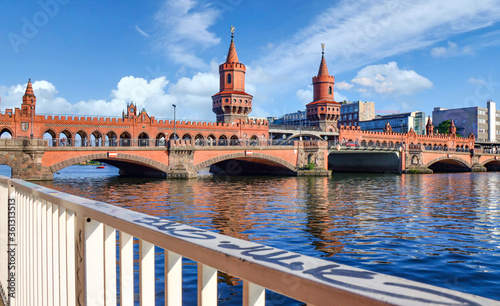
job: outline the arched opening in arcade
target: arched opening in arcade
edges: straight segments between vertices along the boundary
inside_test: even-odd
[[[90,143],[89,145],[93,147],[101,147],[102,145],[102,134],[98,131],[94,131],[90,136]]]
[[[179,135],[176,133],[175,134],[173,133],[169,135],[169,140],[180,139]]]
[[[74,143],[71,131],[64,130],[59,134],[58,141],[58,145],[61,146],[73,146],[74,144]]]
[[[124,132],[120,134],[120,144],[118,144],[122,147],[128,147],[132,145],[131,140],[131,136],[128,132]]]
[[[114,147],[118,145],[117,139],[117,135],[113,131],[109,131],[105,136],[105,146]]]
[[[433,172],[444,173],[465,172],[470,172],[471,170],[468,165],[456,159],[447,159],[449,158],[445,159],[439,160],[428,166],[427,168],[431,169]]]
[[[58,142],[57,139],[56,134],[52,129],[51,131],[50,129],[43,133],[43,139],[47,141],[48,142],[48,146],[53,147],[58,146]]]
[[[239,140],[237,136],[236,135],[232,135],[234,136],[231,136],[230,141],[230,145],[235,146],[235,145],[239,145]]]
[[[204,139],[203,135],[199,134],[198,133],[195,137],[195,145],[201,146],[199,145],[204,145]]]
[[[138,146],[142,147],[146,147],[149,146],[149,135],[147,133],[143,132],[139,134],[138,139]]]
[[[259,143],[258,137],[256,135],[252,135],[254,136],[251,136],[250,141],[250,145],[255,146],[257,146]]]
[[[188,133],[187,133],[183,135],[182,138],[184,140],[191,140],[192,138],[190,134]]]
[[[156,135],[156,142],[155,144],[157,147],[162,146],[166,146],[166,135],[164,133],[160,133]]]
[[[219,146],[223,146],[228,145],[228,141],[226,136],[224,135],[220,135],[218,140],[218,144]]]
[[[75,147],[84,147],[88,146],[87,139],[87,134],[83,131],[79,130],[75,135]]]
[[[207,145],[214,145],[216,144],[215,139],[216,141],[216,137],[212,134],[208,135],[206,140]]]
[[[1,130],[0,135],[0,139],[12,139],[13,137],[12,138],[12,133],[9,129],[5,128]]]

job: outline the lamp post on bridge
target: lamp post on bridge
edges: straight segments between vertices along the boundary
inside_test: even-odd
[[[401,141],[402,139],[401,144],[401,150],[404,150],[403,144],[404,140],[403,129],[403,120],[401,119],[399,120],[401,124],[401,131],[402,137]]]
[[[172,105],[174,109],[174,140],[178,139],[177,138],[176,131],[176,104],[172,104]]]
[[[30,105],[31,111],[31,131],[30,138],[33,139],[33,110],[34,112],[33,105],[31,104],[27,104]],[[32,98],[31,100],[32,104],[34,101]]]
[[[298,110],[299,116],[299,141],[303,140],[302,139],[301,133],[302,131],[302,117],[301,119],[302,115],[301,116],[302,112],[303,111]]]

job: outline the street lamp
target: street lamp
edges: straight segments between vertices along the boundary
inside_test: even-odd
[[[32,98],[31,100],[32,104],[29,104],[31,109],[31,131],[30,138],[33,139],[33,110],[34,112],[33,108],[33,104],[34,100]]]
[[[178,139],[177,138],[176,131],[176,104],[172,104],[172,105],[174,109],[174,140]]]
[[[298,110],[299,116],[299,141],[303,140],[302,139],[301,133],[302,129],[302,119],[301,117],[302,111]]]
[[[403,132],[403,120],[401,119],[399,120],[401,124],[401,132],[402,136],[401,147],[403,150],[403,143],[404,139]]]

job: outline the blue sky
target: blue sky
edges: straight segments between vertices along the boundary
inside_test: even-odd
[[[37,101],[37,113],[120,116],[127,103],[133,101],[158,118],[173,118],[172,103],[177,104],[177,118],[215,121],[215,116],[211,110],[211,95],[218,93],[218,65],[225,60],[230,40],[230,26],[236,27],[235,40],[239,60],[247,66],[247,93],[254,95],[252,116],[277,116],[303,109],[312,98],[311,77],[317,73],[321,56],[321,42],[326,44],[325,55],[330,74],[335,75],[335,100],[374,101],[378,111],[387,112],[425,111],[429,115],[435,106],[450,108],[472,106],[485,106],[488,98],[500,103],[500,0],[471,0],[371,1],[278,0],[274,1],[214,0],[75,1],[69,0],[13,1],[7,0],[0,4],[0,83],[1,109],[19,107],[28,78],[32,79]]]

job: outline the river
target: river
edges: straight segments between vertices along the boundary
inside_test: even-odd
[[[378,174],[336,174],[328,178],[276,177],[213,177],[209,175],[192,180],[163,180],[118,178],[117,168],[97,169],[93,166],[71,166],[54,175],[54,182],[42,182],[42,185],[73,194],[87,197],[186,224],[296,252],[374,271],[500,300],[500,173],[466,173],[415,175]],[[220,277],[220,300],[229,306],[241,301],[240,284],[229,277]],[[275,305],[291,302],[275,297],[273,301]],[[185,291],[186,303],[193,300],[190,291]]]

